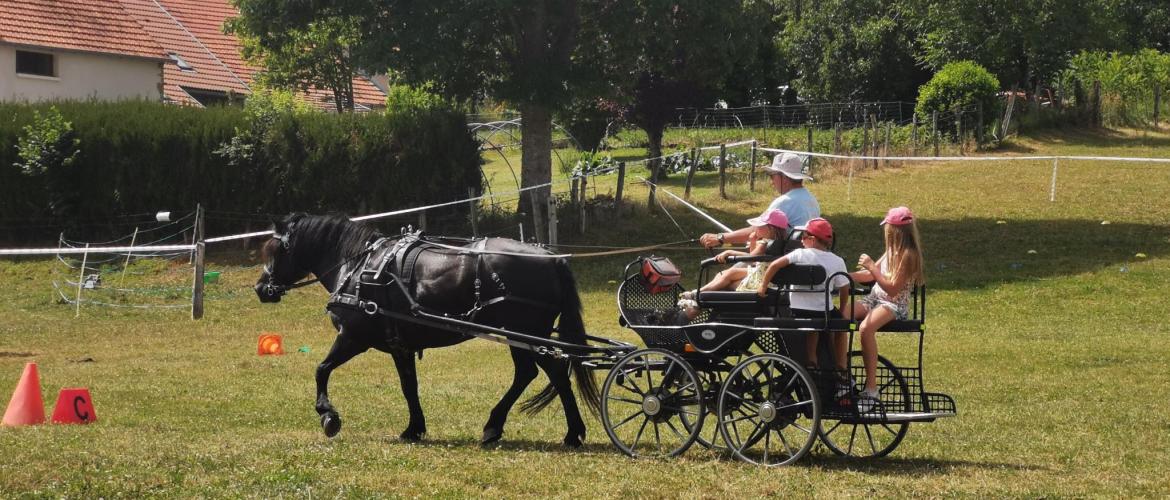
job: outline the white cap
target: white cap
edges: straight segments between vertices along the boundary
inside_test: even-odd
[[[812,177],[803,173],[804,157],[793,153],[783,153],[785,154],[775,156],[771,165],[764,167],[764,170],[770,174],[782,174],[794,180],[812,180]]]

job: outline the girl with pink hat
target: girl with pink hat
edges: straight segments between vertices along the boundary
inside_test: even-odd
[[[908,316],[910,295],[913,288],[924,283],[923,249],[915,217],[908,207],[902,206],[890,209],[881,223],[884,229],[885,251],[876,262],[867,254],[861,254],[857,265],[863,269],[850,274],[856,282],[875,282],[871,292],[863,299],[853,305],[852,319],[861,321],[859,327],[866,378],[864,391],[859,395],[857,402],[858,411],[863,413],[871,411],[880,401],[876,383],[877,346],[876,331],[894,319],[903,320]]]
[[[749,238],[748,251],[726,250],[715,256],[716,261],[724,264],[729,256],[763,255],[773,241],[786,239],[789,220],[783,211],[776,209],[769,209],[759,216],[746,220],[753,230]],[[766,266],[757,263],[744,267],[732,267],[720,272],[708,283],[697,291],[709,291],[733,289],[743,291],[755,291],[761,282]],[[694,300],[697,290],[682,293],[679,304],[692,318],[697,312],[697,306]]]

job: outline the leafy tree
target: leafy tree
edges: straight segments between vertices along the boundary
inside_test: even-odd
[[[612,17],[602,21],[603,28],[609,30],[612,56],[619,59],[601,66],[615,68],[623,97],[630,104],[626,119],[646,132],[648,139],[648,156],[662,156],[662,138],[665,126],[676,118],[678,108],[708,106],[728,87],[727,83],[743,77],[734,71],[755,64],[760,42],[771,37],[766,31],[772,8],[768,3],[750,0],[727,2],[710,2],[703,0],[642,0],[623,2],[621,8],[606,12]]]
[[[1038,82],[1051,81],[1066,65],[1071,55],[1083,50],[1112,44],[1109,29],[1112,17],[1101,3],[1111,0],[1089,0],[1070,2],[1062,0],[984,0],[976,3],[966,0],[902,0],[900,12],[910,19],[918,39],[917,59],[929,68],[938,70],[951,61],[972,60],[987,68],[1003,83],[1019,83],[1029,89]]]
[[[915,45],[913,32],[897,10],[897,0],[823,0],[818,2],[797,2],[781,14],[785,22],[776,43],[797,71],[793,83],[802,98],[812,101],[899,100],[913,100],[919,87],[930,75],[917,65],[914,55]]]
[[[436,93],[460,101],[488,96],[515,103],[522,115],[522,186],[531,187],[548,183],[551,178],[551,112],[568,101],[579,81],[590,76],[590,68],[581,67],[573,53],[604,45],[602,40],[581,40],[581,20],[590,18],[596,10],[622,3],[618,0],[432,0],[425,2],[406,0],[236,0],[242,16],[257,34],[306,29],[323,18],[333,16],[356,20],[357,43],[348,52],[360,66],[393,68],[407,85],[433,84]],[[520,206],[532,209],[538,238],[545,236],[543,216],[549,191],[547,187],[526,192]]]
[[[36,178],[43,178],[48,196],[48,211],[55,216],[64,216],[73,214],[77,208],[78,188],[75,175],[71,175],[71,169],[80,151],[80,141],[70,121],[69,123],[53,105],[43,116],[39,111],[34,111],[33,122],[23,128],[24,133],[17,141],[17,154],[21,161],[13,164],[25,175]]]
[[[353,79],[358,69],[350,55],[353,47],[361,41],[356,19],[350,16],[322,15],[304,25],[280,30],[266,30],[262,17],[250,14],[228,20],[225,30],[237,36],[241,43],[242,54],[247,61],[265,69],[258,76],[260,83],[267,87],[296,89],[302,92],[314,87],[332,90],[334,104],[338,112],[354,111]],[[252,2],[241,0],[236,4],[242,9],[252,6]]]

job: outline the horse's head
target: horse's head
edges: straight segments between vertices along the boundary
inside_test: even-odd
[[[308,275],[310,271],[299,265],[292,249],[294,218],[290,217],[280,221],[273,221],[273,236],[262,246],[261,257],[265,264],[262,272],[254,288],[260,301],[264,303],[272,303],[279,302],[292,285]]]

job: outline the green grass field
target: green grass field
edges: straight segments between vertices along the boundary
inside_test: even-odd
[[[488,412],[510,381],[511,365],[505,346],[479,341],[427,352],[420,365],[421,398],[428,417],[429,438],[417,445],[398,441],[407,416],[391,359],[385,354],[369,352],[333,373],[330,394],[345,424],[334,440],[322,436],[314,409],[313,372],[334,337],[322,310],[327,295],[317,287],[292,292],[280,305],[261,305],[250,290],[260,270],[237,255],[214,254],[211,269],[224,271],[220,281],[209,286],[206,319],[191,322],[187,312],[83,308],[77,320],[72,307],[53,302],[49,262],[0,260],[0,403],[7,401],[26,362],[37,361],[49,412],[60,387],[89,387],[100,419],[94,425],[0,428],[0,497],[539,497],[982,496],[1041,497],[1164,496],[1170,483],[1170,378],[1165,286],[1170,277],[1170,165],[1096,162],[1061,162],[1055,202],[1049,202],[1051,161],[918,164],[829,176],[810,185],[839,234],[838,252],[851,264],[860,252],[881,253],[879,220],[889,206],[907,204],[916,210],[924,238],[930,291],[924,379],[927,391],[950,393],[958,403],[958,417],[912,426],[904,443],[887,458],[864,462],[838,459],[821,447],[794,466],[761,469],[696,447],[673,460],[631,460],[614,449],[597,419],[591,419],[586,447],[568,451],[559,445],[565,430],[558,403],[536,417],[513,412],[501,446],[482,450],[477,443]],[[1170,157],[1170,135],[1111,131],[1107,133],[1054,133],[1013,141],[1005,153]],[[624,245],[679,240],[684,235],[657,209],[647,211],[643,186],[627,186],[626,194],[636,204],[617,215],[598,212],[579,243]],[[637,338],[616,324],[615,282],[629,256],[574,260],[591,334],[633,341]],[[732,226],[755,214],[772,198],[765,180],[751,193],[739,176],[722,201],[714,174],[699,174],[693,199]],[[281,332],[291,353],[278,357],[257,357],[255,341],[262,331]],[[708,224],[671,202],[666,203],[688,237],[709,230]],[[891,333],[878,339],[883,353],[904,354],[912,339]],[[679,249],[665,252],[691,272],[705,252]],[[681,195],[682,175],[663,183]],[[613,189],[610,176],[597,182],[599,193]]]

